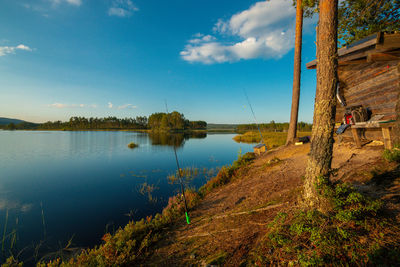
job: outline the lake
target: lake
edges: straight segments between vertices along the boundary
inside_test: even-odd
[[[161,211],[167,203],[169,197],[179,192],[179,185],[171,183],[167,177],[177,172],[174,150],[175,144],[181,168],[199,168],[199,174],[196,178],[186,182],[186,187],[198,188],[206,182],[213,170],[217,171],[219,167],[230,164],[242,153],[252,151],[252,146],[247,144],[238,144],[232,140],[233,134],[223,134],[171,135],[128,132],[88,131],[65,132],[59,131],[0,131],[0,236],[2,251],[0,261],[12,251],[14,255],[20,253],[20,258],[30,263],[48,253],[64,247],[72,240],[71,247],[91,247],[101,242],[101,237],[107,232],[112,232],[132,219],[137,220]],[[132,141],[140,146],[132,150],[126,146]]]

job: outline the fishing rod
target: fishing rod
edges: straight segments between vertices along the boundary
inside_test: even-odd
[[[190,224],[190,217],[189,217],[187,204],[184,187],[182,180],[182,175],[176,150],[175,141],[175,137],[173,145],[175,158],[178,171],[178,179],[180,184],[182,195],[184,200],[185,214],[187,224]],[[167,122],[168,120],[168,113],[169,115],[168,109],[167,102],[165,99],[165,103],[167,114]]]
[[[263,137],[258,123],[257,124],[257,120],[251,104],[249,98],[245,89],[243,89],[244,91],[244,95],[245,93],[246,98],[251,110],[253,116],[257,127],[260,134],[262,143],[264,143]]]

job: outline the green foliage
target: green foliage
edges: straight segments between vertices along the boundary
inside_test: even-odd
[[[207,129],[207,123],[204,121],[190,121],[185,119],[184,115],[176,111],[171,112],[173,113],[155,113],[151,114],[148,120],[148,124],[149,128],[155,131],[181,131],[189,129],[194,130],[203,130]]]
[[[350,44],[371,34],[382,31],[398,31],[400,28],[400,0],[346,0],[340,2],[339,11],[339,26],[338,28],[339,40],[342,40],[344,45]]]
[[[218,174],[199,189],[199,194],[203,197],[210,192],[215,188],[226,184],[230,182],[238,172],[245,169],[255,158],[255,154],[250,152],[243,155],[239,155],[238,159],[230,166],[224,166],[219,170]]]
[[[383,153],[383,158],[390,162],[400,162],[400,145],[395,145],[393,149],[391,150],[385,149]]]
[[[209,257],[208,257],[206,261],[207,265],[218,265],[218,266],[222,265],[225,261],[228,255],[226,252],[222,251],[221,251],[217,253]]]
[[[312,266],[339,265],[374,265],[378,263],[386,265],[395,265],[400,263],[400,246],[398,242],[398,226],[386,219],[382,209],[382,202],[363,195],[349,184],[337,184],[329,190],[323,191],[324,185],[320,185],[320,189],[327,194],[332,202],[333,210],[327,214],[314,210],[298,211],[293,214],[279,213],[272,222],[268,225],[269,231],[261,245],[253,253],[253,263],[259,266],[269,264]]]
[[[128,144],[128,147],[132,149],[138,147],[138,144],[137,144],[133,142],[132,142]]]
[[[138,116],[135,118],[126,118],[120,119],[116,117],[110,117],[100,118],[96,118],[90,117],[91,118],[80,117],[71,117],[69,121],[65,122],[60,121],[48,122],[40,124],[36,127],[37,129],[52,130],[57,130],[61,129],[68,130],[87,130],[91,129],[93,130],[116,129],[147,129],[147,117],[143,116],[144,117]]]
[[[23,265],[23,263],[22,263],[17,260],[12,256],[8,258],[7,258],[6,262],[1,265],[3,267],[22,267]]]

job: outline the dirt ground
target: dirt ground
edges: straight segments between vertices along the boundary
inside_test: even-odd
[[[305,172],[310,145],[282,147],[265,153],[256,159],[251,165],[245,175],[241,176],[221,188],[217,188],[205,197],[194,210],[190,212],[192,222],[189,226],[183,220],[172,229],[166,239],[159,243],[155,252],[144,265],[149,266],[206,266],[212,262],[217,263],[219,259],[224,262],[223,266],[238,266],[246,261],[252,248],[266,233],[268,224],[278,213],[297,206],[302,188],[302,178]],[[377,142],[373,142],[358,149],[351,143],[334,144],[334,156],[332,166],[338,173],[331,179],[351,182],[364,191],[386,200],[388,206],[400,220],[399,214],[400,186],[400,173],[396,164],[390,164],[382,159],[383,144]]]

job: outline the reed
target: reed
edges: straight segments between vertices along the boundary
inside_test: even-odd
[[[47,235],[46,233],[46,229],[45,218],[44,214],[43,205],[41,201],[40,203],[41,211],[42,222],[43,230],[44,238],[45,240]]]
[[[5,243],[6,237],[7,227],[8,221],[9,211],[7,208],[6,213],[5,222],[3,231],[2,244],[2,251],[4,254]]]

